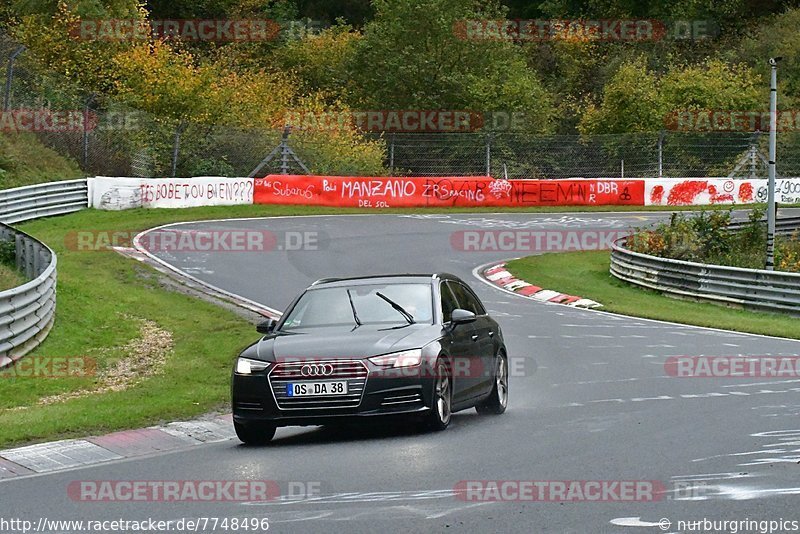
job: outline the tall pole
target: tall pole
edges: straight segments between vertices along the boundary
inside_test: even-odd
[[[776,58],[770,58],[769,63],[771,67],[770,88],[770,121],[769,144],[768,179],[767,226],[767,250],[765,266],[766,270],[774,270],[774,244],[776,221],[775,188],[776,166],[777,102],[777,63],[782,59],[778,57]]]

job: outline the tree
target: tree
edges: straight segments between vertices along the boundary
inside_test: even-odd
[[[366,25],[363,38],[358,41],[355,55],[349,69],[355,91],[350,103],[354,108],[371,109],[498,111],[524,111],[530,119],[530,130],[545,132],[551,130],[553,110],[550,96],[536,76],[526,65],[523,54],[514,44],[497,40],[473,40],[459,31],[459,24],[467,20],[484,19],[503,19],[505,11],[494,3],[466,2],[462,0],[374,0],[375,19]]]
[[[634,61],[625,63],[605,86],[600,104],[588,106],[579,124],[579,130],[583,133],[620,133],[656,131],[663,129],[670,113],[688,110],[758,111],[764,109],[766,93],[756,85],[757,77],[751,68],[741,65],[729,65],[719,60],[709,60],[699,65],[687,66],[675,66],[660,78],[649,69],[643,57]]]
[[[762,85],[768,86],[770,69],[767,62],[769,57],[783,57],[779,67],[779,102],[782,108],[790,108],[800,104],[800,35],[797,30],[800,26],[800,8],[795,8],[775,17],[767,23],[756,30],[736,48],[729,52],[731,57],[744,61],[759,74]]]
[[[278,69],[294,73],[302,85],[300,91],[306,93],[320,92],[330,102],[347,99],[348,92],[351,88],[351,80],[347,72],[348,66],[353,60],[357,44],[362,35],[346,25],[336,25],[317,34],[310,34],[301,39],[292,40],[274,50],[272,58]]]

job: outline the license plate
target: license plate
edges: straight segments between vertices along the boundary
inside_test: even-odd
[[[342,395],[347,394],[348,390],[348,386],[347,381],[320,381],[316,382],[286,383],[286,393],[288,397],[317,396]]]

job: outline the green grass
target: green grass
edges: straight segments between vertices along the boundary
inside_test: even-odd
[[[0,262],[0,291],[16,287],[25,283],[26,279],[14,268]]]
[[[34,134],[28,133],[0,133],[0,189],[16,187],[51,181],[79,178],[85,176],[75,161],[69,159],[42,144]]]
[[[674,322],[678,323],[800,339],[796,318],[782,315],[741,310],[718,305],[671,298],[654,291],[630,285],[609,275],[610,255],[608,251],[584,251],[580,252],[552,253],[527,257],[508,262],[507,269],[517,277],[545,288],[594,300],[603,304],[603,310],[633,316]]]

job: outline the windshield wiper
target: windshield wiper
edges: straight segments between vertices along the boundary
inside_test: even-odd
[[[350,289],[346,290],[348,297],[353,316],[354,319],[357,326],[361,326],[362,324],[358,316],[353,300],[350,290],[348,290]]]
[[[380,292],[376,292],[376,295],[388,303],[405,318],[409,325],[415,323],[414,317],[407,311],[401,306]]]

